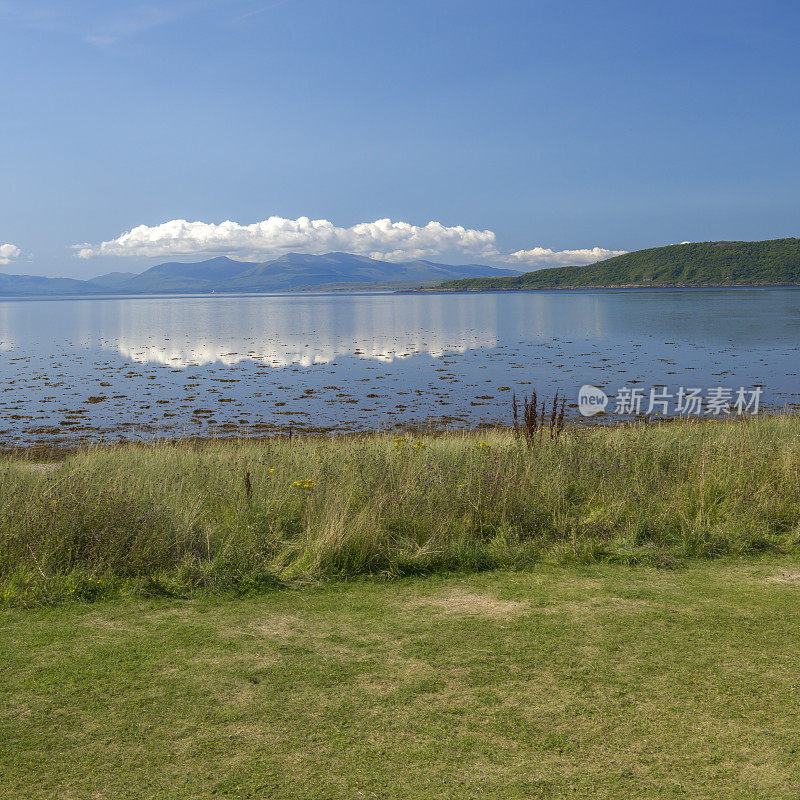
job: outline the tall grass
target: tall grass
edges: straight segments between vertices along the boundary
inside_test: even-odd
[[[368,574],[391,576],[434,571],[519,567],[541,558],[643,562],[669,565],[685,558],[770,550],[800,553],[800,417],[775,416],[747,421],[686,422],[587,429],[567,427],[558,438],[537,437],[533,446],[506,430],[444,434],[421,439],[384,435],[123,445],[79,451],[48,473],[11,458],[0,461],[0,589],[6,602],[40,602],[121,592],[243,591],[283,582]]]

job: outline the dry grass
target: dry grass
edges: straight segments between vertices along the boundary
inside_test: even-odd
[[[527,608],[527,604],[523,602],[502,600],[488,594],[479,594],[462,589],[455,589],[448,592],[418,601],[418,604],[443,611],[449,614],[462,615],[475,615],[497,619],[508,618],[521,613]]]
[[[769,583],[780,583],[791,584],[800,583],[800,571],[792,570],[784,570],[777,574],[768,577],[764,580]]]

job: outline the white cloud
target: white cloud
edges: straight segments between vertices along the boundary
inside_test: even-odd
[[[100,46],[107,46],[112,45],[121,40],[129,38],[178,20],[188,12],[194,4],[181,3],[173,6],[163,4],[158,6],[151,4],[143,4],[127,7],[124,12],[94,27],[83,36],[88,43]]]
[[[41,30],[79,37],[89,44],[106,47],[165,25],[176,22],[209,8],[224,7],[224,0],[165,0],[138,2],[96,4],[86,3],[66,3],[55,0],[0,0],[0,20],[34,30]]]
[[[539,267],[548,266],[563,266],[584,265],[615,256],[624,254],[628,251],[620,250],[613,250],[597,247],[584,249],[555,251],[549,248],[535,247],[536,248],[515,251],[503,259],[508,263]]]
[[[272,0],[274,1],[254,9],[246,13],[241,14],[233,19],[233,22],[238,23],[279,7],[285,5],[293,0]]]
[[[12,244],[0,244],[0,265],[7,265],[11,263],[11,261],[17,259],[21,254],[21,249]]]
[[[445,226],[435,220],[419,226],[405,222],[382,219],[345,228],[338,227],[328,220],[312,220],[305,216],[294,220],[274,216],[260,222],[244,225],[229,220],[217,224],[197,221],[173,220],[154,226],[140,225],[116,238],[96,244],[73,245],[77,257],[85,259],[100,256],[129,256],[150,258],[227,255],[240,258],[265,260],[293,251],[315,254],[342,251],[392,261],[439,257],[446,253],[522,266],[554,266],[587,264],[627,252],[600,248],[555,251],[549,248],[537,247],[504,254],[498,247],[494,231],[470,229],[460,226]]]
[[[77,257],[84,258],[99,256],[129,256],[152,257],[225,254],[253,258],[268,258],[292,251],[320,254],[335,251],[343,251],[393,261],[432,257],[448,252],[488,258],[497,256],[494,231],[469,229],[459,226],[446,227],[434,220],[423,226],[383,219],[368,223],[360,223],[346,228],[338,227],[328,220],[311,220],[305,216],[294,220],[273,216],[266,220],[248,225],[227,221],[218,224],[175,220],[154,226],[140,225],[114,239],[95,245],[76,245]]]

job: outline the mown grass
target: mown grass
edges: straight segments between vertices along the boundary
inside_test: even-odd
[[[368,581],[338,582],[235,599],[211,595],[185,600],[154,598],[0,611],[0,798],[202,800],[210,798],[279,798],[288,800],[536,798],[775,800],[797,798],[800,787],[798,675],[800,671],[800,572],[796,558],[769,556],[693,561],[678,571],[616,564],[534,565],[528,570],[408,578],[382,584]]]
[[[779,415],[745,421],[681,422],[608,428],[567,428],[555,442],[545,432],[532,448],[505,430],[396,439],[389,435],[168,443],[98,448],[77,452],[49,471],[10,457],[0,462],[0,597],[7,602],[31,604],[139,593],[183,595],[213,591],[245,593],[284,583],[363,575],[391,577],[422,573],[526,567],[540,560],[639,563],[669,566],[688,558],[759,552],[796,553],[800,551],[800,417]]]

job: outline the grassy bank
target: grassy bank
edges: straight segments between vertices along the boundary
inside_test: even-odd
[[[789,238],[754,242],[699,242],[671,245],[630,252],[584,266],[551,267],[511,277],[491,277],[458,279],[445,282],[439,288],[445,290],[498,290],[597,287],[641,287],[645,288],[679,286],[797,286],[800,282],[800,239]]]
[[[0,774],[0,798],[142,798],[172,800],[219,798],[346,799],[596,798],[795,799],[800,785],[797,676],[800,672],[800,572],[791,558],[697,560],[679,571],[603,564],[579,566],[536,565],[527,571],[402,579],[388,584],[360,581],[238,599],[207,597],[186,601],[146,599],[0,611]]]
[[[31,604],[137,593],[182,595],[210,591],[254,592],[281,583],[367,574],[387,576],[528,566],[540,560],[639,563],[669,566],[687,558],[765,552],[800,553],[800,417],[776,416],[755,420],[565,430],[557,442],[545,435],[530,448],[507,431],[396,439],[388,435],[352,437],[125,445],[77,452],[52,468],[8,457],[0,463],[0,583],[4,601]]]

